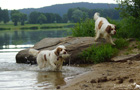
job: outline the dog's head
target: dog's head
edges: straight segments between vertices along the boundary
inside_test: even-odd
[[[116,26],[112,24],[111,24],[107,26],[106,30],[109,34],[114,35],[116,34]]]
[[[62,56],[62,58],[66,58],[70,55],[67,53],[67,50],[65,46],[61,45],[57,47],[55,51],[55,55],[58,56]]]

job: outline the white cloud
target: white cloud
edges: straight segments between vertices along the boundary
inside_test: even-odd
[[[116,3],[115,0],[0,0],[0,7],[3,9],[15,9],[30,8],[37,8],[41,7],[48,6],[56,4],[70,3],[75,2],[83,2],[98,3]]]

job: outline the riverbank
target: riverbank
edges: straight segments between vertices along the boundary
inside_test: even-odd
[[[140,85],[140,62],[140,58],[137,58],[130,61],[131,60],[129,60],[125,62],[107,62],[98,64],[91,66],[91,71],[88,72],[84,74],[78,76],[68,82],[67,83],[65,86],[61,87],[61,90],[132,90],[134,87],[134,82]]]
[[[131,41],[128,47],[123,49],[119,51],[118,55],[111,59],[113,61],[101,63],[99,64],[91,65],[91,71],[89,71],[78,76],[69,81],[68,81],[66,85],[62,87],[59,88],[62,90],[133,90],[135,86],[133,84],[135,83],[139,85],[140,85],[140,54],[139,41],[134,41],[136,40],[132,41]]]
[[[57,30],[62,29],[60,30],[68,28],[66,29],[71,28],[76,24],[74,23],[55,23],[41,24],[30,24],[20,25],[20,24],[16,26],[13,25],[13,23],[8,23],[6,24],[0,23],[0,30],[42,30],[46,29],[44,30],[52,29],[56,29],[54,30],[59,29]]]

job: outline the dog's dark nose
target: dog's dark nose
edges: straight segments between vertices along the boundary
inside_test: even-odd
[[[64,54],[68,53],[66,52],[62,53]]]

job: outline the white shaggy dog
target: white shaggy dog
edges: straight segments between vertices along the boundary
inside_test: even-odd
[[[38,65],[40,69],[44,68],[48,66],[51,66],[51,69],[55,71],[56,69],[58,71],[62,69],[62,66],[64,59],[68,57],[69,55],[67,52],[66,48],[64,47],[66,46],[61,45],[56,48],[57,49],[51,50],[45,50],[39,51],[34,49],[30,49],[29,51],[29,55],[30,54],[34,56],[36,56],[37,62]]]
[[[95,35],[95,40],[96,42],[98,38],[103,37],[104,38],[113,45],[115,45],[115,44],[112,39],[111,36],[112,35],[116,34],[116,28],[114,24],[110,24],[107,20],[106,18],[102,17],[99,16],[99,13],[96,12],[94,15],[95,25],[95,29],[96,37]]]

